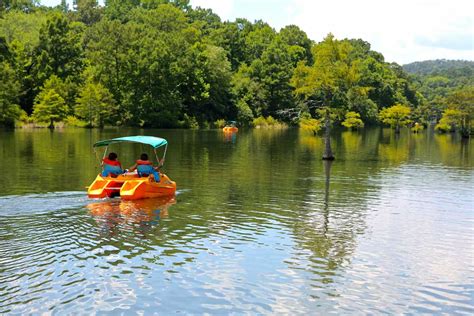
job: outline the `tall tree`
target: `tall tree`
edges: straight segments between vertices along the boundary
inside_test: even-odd
[[[340,108],[344,105],[347,91],[358,78],[355,70],[357,65],[356,63],[351,63],[348,57],[352,47],[348,42],[335,40],[333,35],[329,34],[322,42],[314,46],[312,52],[313,52],[314,64],[308,67],[305,63],[299,63],[293,76],[292,82],[295,88],[295,93],[305,102],[311,106],[322,108],[324,113],[325,127],[325,150],[323,154],[323,159],[330,160],[334,159],[330,141],[330,110]]]
[[[400,128],[407,125],[411,122],[410,118],[411,110],[409,107],[401,104],[395,104],[394,106],[387,108],[383,109],[380,113],[380,120],[384,123],[389,125],[395,129],[395,133],[400,133]]]
[[[73,27],[64,15],[57,13],[51,16],[46,23],[40,30],[39,44],[37,50],[37,57],[35,63],[35,75],[37,84],[42,85],[45,80],[53,74],[64,80],[68,77],[77,78],[83,67],[82,52],[80,37],[80,31]]]
[[[97,0],[73,0],[73,7],[76,11],[78,15],[79,21],[80,21],[87,25],[91,25],[98,22],[102,16],[102,11]]]
[[[16,78],[15,71],[7,61],[2,61],[1,56],[0,57],[0,126],[6,126],[13,127],[15,119],[19,119],[21,112],[20,108],[18,105],[18,98],[20,91],[20,84]]]
[[[77,116],[85,120],[89,123],[89,127],[104,127],[106,122],[110,122],[116,112],[115,105],[112,95],[102,84],[88,81],[81,90],[78,98],[77,99],[77,104],[75,108],[75,112]]]
[[[43,89],[38,95],[35,100],[35,103],[33,111],[33,117],[36,121],[41,122],[45,122],[49,123],[48,128],[54,129],[54,123],[63,120],[66,116],[68,112],[68,108],[63,98],[53,89]]]

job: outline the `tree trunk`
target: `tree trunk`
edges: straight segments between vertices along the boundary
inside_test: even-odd
[[[55,127],[54,128],[54,123],[53,119],[50,119],[50,123],[48,127],[50,129],[54,129]]]
[[[395,129],[395,133],[398,134],[400,133],[400,125],[398,124],[396,124]]]
[[[333,155],[331,147],[330,138],[330,120],[329,109],[326,109],[325,120],[325,148],[324,153],[322,159],[325,160],[334,160],[335,158]]]

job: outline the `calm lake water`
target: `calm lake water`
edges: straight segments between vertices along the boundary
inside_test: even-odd
[[[397,138],[389,129],[372,129],[359,132],[334,132],[333,144],[336,160],[328,165],[321,161],[323,143],[321,138],[299,134],[297,130],[244,130],[228,137],[219,131],[109,129],[104,130],[66,129],[52,132],[45,130],[0,131],[0,166],[2,170],[0,185],[0,314],[78,313],[199,314],[306,314],[427,313],[474,314],[474,141],[463,142],[454,135],[410,134],[406,131]],[[85,189],[98,173],[97,161],[91,149],[96,140],[135,134],[158,135],[169,140],[165,171],[178,185],[178,196],[169,199],[123,202],[118,199],[88,200]],[[117,145],[112,148],[124,165],[131,165],[143,149],[138,145]]]

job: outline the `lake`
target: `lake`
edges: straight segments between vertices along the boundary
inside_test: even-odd
[[[430,132],[396,135],[389,129],[368,129],[358,132],[334,131],[332,142],[336,159],[333,163],[322,162],[323,140],[294,130],[242,130],[230,136],[216,130],[138,130],[121,128],[98,130],[76,129],[0,131],[0,165],[3,173],[0,188],[0,314],[78,313],[195,314],[306,314],[428,313],[474,314],[474,142],[461,140],[457,135],[440,135]],[[85,189],[99,172],[97,159],[92,150],[92,143],[102,139],[140,134],[164,137],[170,142],[164,171],[178,186],[177,197],[126,202],[119,199],[88,200]],[[115,145],[110,147],[125,166],[131,166],[145,148],[140,145]]]

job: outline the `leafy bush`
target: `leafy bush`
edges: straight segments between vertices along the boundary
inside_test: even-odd
[[[401,127],[405,126],[411,122],[409,118],[411,113],[411,109],[407,106],[400,104],[395,104],[394,106],[384,109],[380,112],[379,117],[382,122],[389,125],[396,130],[397,134],[399,132]]]
[[[268,124],[266,119],[262,116],[260,116],[256,118],[253,121],[254,128],[255,127],[267,127]]]
[[[240,124],[245,125],[247,126],[251,124],[251,123],[254,118],[253,113],[248,104],[243,100],[239,100],[237,103],[237,107],[238,113],[237,117]]]
[[[226,125],[226,121],[223,119],[219,119],[214,122],[214,126],[217,128],[222,128]]]
[[[322,127],[321,122],[320,120],[312,118],[310,114],[305,112],[301,116],[299,120],[299,126],[300,128],[303,132],[315,134],[320,131]]]
[[[356,129],[365,127],[363,122],[360,118],[360,114],[352,111],[348,112],[347,112],[345,116],[345,120],[342,123],[342,125],[350,129]]]
[[[287,127],[287,125],[275,119],[271,116],[269,116],[266,118],[262,116],[259,116],[259,117],[253,120],[253,126],[257,128],[283,128]]]
[[[89,125],[89,123],[81,120],[78,118],[74,116],[67,116],[64,122],[66,126],[77,127],[85,127]],[[92,127],[91,125],[90,127]]]
[[[199,125],[197,119],[193,116],[189,116],[186,114],[184,114],[184,119],[182,123],[182,127],[192,129],[199,129]]]

